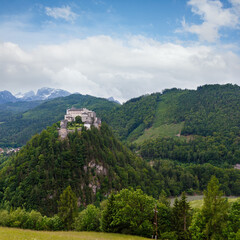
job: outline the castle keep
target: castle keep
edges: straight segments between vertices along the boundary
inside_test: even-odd
[[[101,125],[101,119],[96,117],[96,113],[85,108],[82,108],[78,109],[73,107],[69,109],[67,109],[67,110],[63,120],[60,122],[60,126],[59,133],[60,137],[64,139],[67,135],[68,133],[74,131],[72,130],[68,130],[67,127],[67,123],[70,122],[74,122],[76,117],[79,116],[80,116],[84,125],[87,129],[90,129],[92,125],[93,126],[97,128],[99,128]],[[81,129],[79,128],[78,130],[80,131]]]
[[[75,121],[75,118],[78,116],[80,116],[85,127],[89,129],[90,129],[91,125],[92,125],[98,128],[101,124],[101,120],[100,119],[96,117],[96,113],[85,108],[79,108],[81,109],[73,108],[70,109],[67,109],[66,114],[63,119],[69,122]]]

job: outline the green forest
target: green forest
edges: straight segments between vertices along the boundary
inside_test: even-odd
[[[240,217],[240,202],[229,203],[224,196],[240,196],[240,171],[233,166],[240,163],[240,86],[228,84],[226,85],[206,85],[193,90],[170,89],[132,99],[122,105],[100,98],[78,94],[43,102],[36,102],[31,104],[21,103],[17,105],[7,104],[1,106],[0,123],[0,147],[23,146],[18,153],[10,155],[0,155],[0,225],[4,226],[43,230],[58,230],[99,231],[130,234],[148,237],[155,235],[162,239],[240,239],[239,225]],[[73,131],[63,140],[59,138],[58,130],[66,109],[72,107],[85,107],[95,111],[102,120],[102,126],[98,129],[92,126],[89,130],[83,127],[82,122],[68,124]],[[198,210],[190,208],[185,195],[204,194],[204,207]],[[170,207],[167,197],[183,196]],[[81,131],[76,130],[81,125]],[[159,227],[155,229],[156,221]]]
[[[186,194],[183,192],[180,199],[176,198],[172,207],[163,190],[158,199],[156,199],[146,194],[141,189],[123,189],[118,192],[112,192],[107,199],[98,204],[90,204],[83,208],[79,209],[76,195],[70,185],[63,190],[57,203],[58,207],[58,213],[51,217],[48,217],[35,210],[27,210],[23,208],[0,210],[0,225],[7,227],[16,227],[26,229],[45,230],[49,230],[53,231],[62,230],[89,231],[128,234],[142,236],[156,239],[187,240],[194,239],[198,240],[203,239],[220,239],[238,240],[240,237],[240,231],[239,227],[240,221],[240,200],[230,203],[227,198],[223,197],[223,193],[219,188],[220,186],[217,178],[212,176],[204,193],[203,206],[200,210],[192,208],[186,198]]]
[[[63,97],[54,99],[49,101],[46,101],[41,104],[35,102],[17,103],[19,107],[14,109],[13,107],[9,108],[9,106],[14,104],[10,104],[2,105],[3,110],[0,114],[0,147],[14,147],[21,146],[25,145],[27,141],[31,139],[32,136],[40,132],[48,126],[50,126],[58,121],[62,120],[66,113],[66,109],[73,106],[78,108],[85,107],[97,112],[99,117],[102,117],[103,114],[107,114],[111,109],[117,107],[119,104],[114,103],[102,98],[93,97],[88,95],[74,94],[67,97]],[[24,111],[27,107],[31,110]],[[33,104],[39,105],[33,108]],[[0,107],[1,110],[1,104]]]
[[[80,202],[85,205],[98,202],[104,199],[106,195],[113,190],[117,191],[127,187],[140,188],[146,193],[157,198],[162,190],[166,192],[168,196],[176,196],[185,191],[191,194],[195,192],[202,192],[205,188],[212,175],[216,175],[222,184],[222,189],[228,195],[240,195],[240,171],[232,168],[223,168],[211,165],[210,163],[200,164],[190,164],[185,166],[171,160],[156,159],[150,163],[134,154],[117,139],[107,125],[103,123],[99,130],[93,127],[89,130],[84,129],[80,132],[76,131],[70,134],[63,141],[59,140],[57,129],[59,125],[55,124],[52,126],[36,135],[22,148],[20,152],[5,162],[0,172],[0,198],[2,206],[7,205],[14,208],[23,206],[27,209],[35,209],[47,215],[55,214],[57,210],[56,202],[62,190],[71,185]]]
[[[161,137],[173,137],[180,133],[182,139],[188,139],[189,136],[213,136],[217,134],[230,135],[238,136],[240,123],[240,86],[228,84],[222,85],[205,85],[197,88],[197,90],[166,89],[161,93],[155,93],[132,99],[121,105],[114,103],[102,98],[98,98],[87,95],[77,94],[51,100],[42,103],[38,102],[31,103],[19,103],[14,109],[14,104],[5,104],[0,105],[1,112],[0,117],[0,147],[17,146],[23,146],[34,134],[39,133],[48,126],[62,119],[67,108],[76,107],[86,107],[96,112],[99,117],[111,127],[115,135],[122,141],[128,143],[135,143],[138,145],[145,140]],[[154,136],[148,134],[153,131]]]

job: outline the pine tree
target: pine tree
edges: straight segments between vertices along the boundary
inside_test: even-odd
[[[103,210],[101,224],[101,230],[105,232],[111,232],[114,230],[111,228],[111,224],[113,220],[113,215],[115,211],[114,208],[115,195],[113,193],[109,196],[107,204],[106,209]]]
[[[178,235],[178,239],[190,239],[190,235],[188,230],[191,220],[190,207],[188,202],[187,201],[187,200],[185,192],[183,192],[180,200],[179,200],[176,198],[173,209],[174,225],[174,227]]]
[[[167,196],[166,192],[162,189],[162,190],[159,197],[159,202],[167,206],[168,207],[170,207],[170,201],[167,197]]]
[[[60,196],[60,200],[58,202],[58,214],[65,226],[67,230],[71,229],[71,227],[75,217],[77,216],[77,198],[74,192],[72,191],[71,186],[68,186],[63,192]]]
[[[225,227],[227,220],[227,214],[228,208],[229,206],[226,198],[223,198],[223,192],[219,190],[220,187],[218,179],[214,176],[213,175],[207,187],[207,189],[204,193],[204,203],[202,211],[203,217],[205,218],[206,222],[205,228],[204,232],[208,240],[209,239],[223,239],[222,232],[222,231]]]

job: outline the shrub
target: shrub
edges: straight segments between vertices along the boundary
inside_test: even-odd
[[[99,231],[100,229],[100,212],[99,208],[95,207],[95,206],[91,204],[89,205],[88,205],[86,209],[79,213],[77,218],[75,220],[74,225],[74,229],[78,231]]]

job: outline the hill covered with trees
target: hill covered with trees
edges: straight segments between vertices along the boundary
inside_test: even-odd
[[[39,133],[45,128],[52,125],[54,123],[63,119],[65,113],[67,108],[76,107],[85,107],[97,112],[98,116],[101,117],[108,112],[113,108],[114,108],[120,105],[102,98],[98,98],[87,95],[74,94],[67,97],[63,97],[43,102],[27,102],[10,103],[6,105],[0,105],[0,110],[2,107],[4,111],[0,115],[0,147],[6,147],[10,146],[15,147],[24,145],[34,134]],[[35,104],[35,107],[32,105]]]
[[[159,136],[166,137],[172,137],[177,135],[178,133],[184,136],[191,135],[208,136],[212,136],[216,133],[224,133],[222,134],[232,133],[236,136],[239,132],[240,126],[240,86],[228,84],[226,85],[207,85],[197,88],[197,90],[188,90],[174,89],[164,90],[162,94],[158,93],[144,96],[130,100],[117,109],[113,109],[109,119],[106,116],[106,121],[112,126],[115,132],[119,135],[121,139],[130,142],[134,141],[138,143],[151,138],[155,138]]]
[[[0,137],[1,139],[0,146],[19,146],[23,145],[30,139],[33,134],[38,133],[43,129],[62,119],[66,109],[73,106],[78,107],[86,107],[96,112],[99,117],[110,125],[117,136],[123,141],[129,143],[135,142],[138,145],[146,140],[153,139],[159,137],[176,137],[176,135],[186,136],[190,135],[209,136],[216,134],[230,134],[238,135],[240,123],[240,87],[236,85],[227,84],[225,85],[207,85],[200,87],[196,90],[183,90],[174,88],[162,91],[164,93],[155,93],[132,99],[121,105],[99,98],[77,94],[45,102],[34,108],[34,105],[28,106],[22,105],[22,112],[20,107],[16,106],[16,110],[19,114],[10,114],[9,119],[6,110],[0,117]],[[5,109],[14,109],[14,103]],[[24,103],[15,103],[19,105]],[[39,104],[39,101],[34,104]]]
[[[90,203],[97,204],[113,191],[118,191],[124,188],[132,187],[135,189],[140,188],[146,193],[157,198],[163,189],[169,197],[179,195],[183,191],[190,193],[202,191],[206,187],[207,183],[212,175],[219,177],[222,184],[222,189],[228,195],[240,195],[240,171],[232,169],[224,169],[207,164],[197,164],[186,166],[179,165],[169,160],[155,160],[150,163],[132,153],[129,149],[122,145],[115,137],[107,125],[103,123],[100,129],[94,128],[88,130],[84,129],[80,132],[69,133],[68,137],[63,140],[59,139],[56,123],[51,127],[32,137],[17,155],[5,161],[3,167],[0,167],[0,206],[17,207],[23,207],[40,211],[42,213],[49,215],[56,213],[57,209],[57,202],[62,191],[70,184],[77,197],[79,205],[85,206]]]
[[[143,189],[147,188],[152,175],[150,166],[142,160],[136,157],[113,136],[107,125],[103,124],[100,130],[93,128],[89,130],[84,129],[80,132],[69,134],[67,138],[62,141],[58,137],[57,125],[54,125],[46,130],[42,131],[40,135],[35,135],[22,149],[19,153],[7,162],[0,172],[0,200],[3,204],[7,203],[14,207],[23,206],[27,209],[35,209],[47,214],[55,213],[57,208],[57,201],[62,190],[71,185],[77,195],[79,203],[84,205],[101,200],[110,193],[112,189],[119,190],[125,187],[131,186],[135,187],[140,184]],[[143,180],[149,171],[148,180]]]

